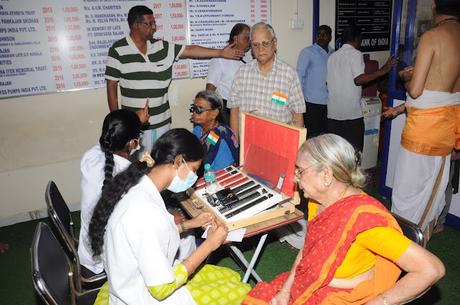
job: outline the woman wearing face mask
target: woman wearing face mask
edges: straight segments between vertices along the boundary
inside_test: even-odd
[[[139,147],[139,140],[141,132],[141,123],[137,115],[130,111],[122,109],[111,112],[105,117],[100,138],[99,143],[86,152],[83,157],[80,164],[81,172],[81,226],[79,238],[78,252],[83,272],[91,275],[100,273],[104,270],[102,262],[93,258],[91,247],[88,238],[88,228],[94,208],[100,198],[102,189],[110,182],[115,175],[125,170],[131,164],[130,157]],[[195,238],[193,234],[184,233],[181,236],[180,250],[177,257],[180,260],[190,255],[195,249]],[[210,221],[211,214],[205,213],[191,223],[184,223],[188,228],[192,228]]]
[[[193,132],[200,140],[206,153],[203,163],[209,163],[214,171],[216,171],[232,164],[238,164],[239,158],[238,154],[239,145],[232,131],[225,121],[223,114],[222,103],[222,99],[216,92],[210,91],[201,91],[196,94],[193,104],[189,107],[192,114],[191,120],[195,124]]]
[[[105,117],[99,142],[84,154],[80,164],[81,174],[81,226],[79,238],[78,253],[84,272],[91,272],[95,274],[102,272],[103,270],[102,262],[93,260],[91,248],[88,241],[88,228],[94,208],[99,200],[102,190],[112,179],[116,174],[126,169],[131,163],[128,159],[131,153],[135,151],[138,145],[141,131],[141,123],[137,115],[133,112],[126,110],[117,110],[110,113]]]
[[[92,249],[95,257],[101,256],[108,278],[108,284],[104,285],[95,304],[172,304],[239,304],[250,287],[240,282],[238,274],[225,268],[207,265],[200,269],[189,282],[188,279],[208,255],[222,244],[227,234],[226,227],[214,225],[208,233],[208,238],[188,258],[176,265],[174,260],[179,244],[179,233],[186,229],[182,224],[176,226],[172,216],[167,211],[160,192],[166,189],[176,193],[184,191],[193,185],[197,178],[195,172],[200,167],[203,156],[202,146],[196,137],[186,129],[172,129],[160,137],[154,145],[151,154],[144,155],[143,161],[132,163],[126,170],[115,177],[104,189],[93,214],[89,229]]]

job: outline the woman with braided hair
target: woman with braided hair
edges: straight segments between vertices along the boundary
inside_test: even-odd
[[[81,225],[78,252],[82,266],[95,274],[99,273],[103,271],[102,263],[94,260],[92,254],[88,240],[88,228],[94,208],[101,195],[101,191],[112,179],[116,174],[126,169],[131,163],[128,159],[134,150],[135,151],[138,145],[141,132],[141,122],[136,114],[127,110],[117,110],[108,114],[105,118],[103,123],[102,132],[98,144],[85,153],[80,163],[81,175]]]
[[[222,225],[217,226],[212,219],[207,239],[188,257],[179,263],[174,260],[179,247],[179,233],[193,225],[197,227],[198,223],[194,218],[187,223],[175,224],[173,217],[167,210],[160,192],[166,189],[176,193],[185,191],[193,185],[197,178],[196,171],[201,165],[204,153],[200,142],[192,133],[184,129],[172,129],[164,134],[156,141],[150,154],[144,153],[141,160],[133,163],[124,171],[116,176],[106,185],[94,210],[89,229],[89,234],[93,255],[102,259],[109,281],[100,289],[95,305],[144,304],[177,304],[186,305],[223,304],[234,305],[239,304],[250,288],[248,284],[241,284],[239,274],[226,268],[208,265],[197,270],[206,257],[223,243],[227,235],[227,229]]]
[[[85,153],[81,161],[81,227],[79,240],[80,240],[78,251],[83,272],[98,274],[103,271],[102,261],[94,260],[88,238],[88,228],[94,208],[101,195],[101,192],[114,176],[123,171],[131,164],[130,157],[137,148],[138,150],[142,124],[136,114],[127,110],[124,109],[111,112],[104,119],[102,131],[98,144]],[[196,249],[195,237],[192,231],[181,233],[180,248],[176,258],[180,260],[186,257]],[[198,219],[192,220],[192,224],[184,222],[185,226],[190,229],[201,226],[201,224],[208,222],[211,216],[209,213],[203,213]]]

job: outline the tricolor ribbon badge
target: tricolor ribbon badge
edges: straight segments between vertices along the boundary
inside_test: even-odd
[[[274,91],[273,90],[272,98],[272,102],[274,102],[280,105],[284,106],[286,103],[288,96],[280,92]]]
[[[214,131],[210,131],[207,137],[207,141],[213,145],[214,145],[218,142],[219,138],[219,137]]]

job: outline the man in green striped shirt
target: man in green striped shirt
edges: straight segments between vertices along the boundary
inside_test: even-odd
[[[156,30],[156,25],[152,10],[145,6],[133,6],[128,13],[128,22],[130,30],[129,35],[115,42],[109,50],[105,75],[107,86],[107,93],[109,109],[113,111],[118,109],[118,85],[120,86],[121,100],[121,107],[137,112],[141,120],[146,124],[142,144],[144,148],[150,151],[157,138],[170,129],[171,121],[171,113],[168,98],[168,89],[172,79],[172,70],[173,64],[177,59],[194,58],[209,58],[220,57],[239,60],[245,54],[232,46],[231,44],[223,49],[213,49],[192,45],[185,46],[162,40],[154,39],[153,36]]]

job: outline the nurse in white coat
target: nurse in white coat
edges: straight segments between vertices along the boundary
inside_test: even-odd
[[[94,260],[88,238],[88,229],[94,208],[101,195],[102,189],[106,184],[112,180],[113,176],[126,169],[131,163],[128,159],[130,155],[137,147],[141,132],[141,123],[137,115],[133,112],[126,110],[117,110],[110,113],[105,117],[99,142],[84,154],[80,164],[81,176],[81,226],[79,238],[78,252],[81,265],[93,273],[97,274],[104,270],[101,260]]]
[[[179,245],[179,233],[185,229],[182,224],[176,225],[172,215],[168,213],[160,194],[162,190],[168,189],[173,192],[182,192],[194,184],[197,177],[195,172],[201,164],[203,152],[200,142],[193,134],[184,129],[173,129],[161,136],[154,145],[152,152],[144,157],[141,162],[132,163],[127,170],[116,176],[104,189],[101,197],[94,211],[89,228],[91,247],[95,256],[101,256],[108,278],[108,284],[104,285],[95,304],[134,304],[138,305],[147,304],[239,304],[250,288],[247,284],[242,284],[237,273],[226,268],[206,265],[202,268],[189,280],[191,276],[209,254],[222,244],[227,234],[226,228],[210,221],[213,227],[208,234],[208,238],[187,258],[179,264],[175,264],[175,258]]]
[[[88,237],[88,227],[95,207],[101,195],[102,189],[111,181],[114,176],[123,171],[131,164],[129,157],[138,148],[141,131],[141,123],[138,117],[134,112],[122,109],[111,112],[105,117],[99,142],[84,154],[80,164],[81,174],[81,226],[79,238],[78,253],[82,267],[86,268],[85,272],[89,273],[98,274],[104,270],[101,260],[94,260]],[[181,235],[180,250],[177,255],[179,260],[187,257],[196,249],[194,235],[185,233]],[[188,228],[199,227],[200,223],[196,220],[192,223],[186,222],[182,224]]]

